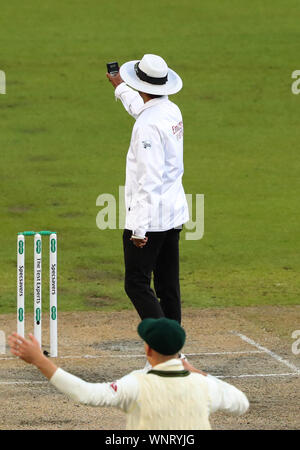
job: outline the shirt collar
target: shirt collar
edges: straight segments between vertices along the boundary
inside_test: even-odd
[[[145,103],[144,104],[141,108],[139,112],[139,115],[146,109],[156,105],[157,104],[162,101],[168,100],[168,96],[161,96],[163,97],[155,98],[154,98]]]
[[[183,370],[184,368],[184,367],[181,360],[177,358],[176,359],[172,359],[167,361],[163,363],[158,364],[153,367],[153,370],[175,370],[173,371],[179,370]]]

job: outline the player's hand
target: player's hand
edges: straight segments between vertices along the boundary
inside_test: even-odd
[[[39,363],[40,359],[44,357],[40,347],[39,343],[35,337],[31,334],[29,334],[29,339],[26,339],[14,332],[8,339],[10,347],[11,353],[16,356],[17,356],[26,362],[32,364],[36,365]]]
[[[207,373],[204,372],[198,369],[197,369],[188,362],[187,360],[183,359],[181,361],[185,369],[191,372],[194,372],[202,374],[202,375],[207,376]]]
[[[143,239],[139,239],[131,237],[130,239],[136,247],[141,248],[143,248],[146,244],[148,240],[148,237],[146,237]]]
[[[109,80],[115,89],[119,84],[123,83],[123,79],[121,77],[119,71],[116,75],[112,75],[108,73],[106,73],[106,75]]]

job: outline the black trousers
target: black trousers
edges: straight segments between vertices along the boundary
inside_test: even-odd
[[[132,234],[131,230],[125,229],[123,235],[123,242],[125,266],[125,290],[137,311],[141,319],[166,317],[175,320],[181,323],[181,307],[179,273],[179,243],[180,229],[173,229],[161,232],[147,232],[148,241],[144,248],[137,248],[130,239]],[[151,286],[151,277],[153,272],[154,278],[154,284],[155,294]]]

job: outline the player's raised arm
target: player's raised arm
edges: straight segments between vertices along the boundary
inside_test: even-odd
[[[24,361],[37,367],[50,381],[59,391],[65,394],[74,401],[84,404],[94,406],[114,406],[126,411],[130,406],[133,401],[135,401],[138,395],[138,385],[136,379],[129,374],[121,379],[113,383],[89,383],[59,368],[43,354],[38,342],[34,336],[30,334],[28,340],[15,333],[9,337],[9,342],[12,353]]]
[[[94,383],[87,382],[59,368],[58,369],[49,381],[60,391],[76,402],[92,406],[99,406],[103,407],[114,406],[126,412],[133,402],[137,400],[139,392],[137,379],[129,374],[119,380],[114,382]]]
[[[49,380],[52,377],[57,369],[57,366],[43,354],[38,341],[32,334],[29,334],[29,339],[26,339],[14,332],[8,339],[10,347],[11,353],[26,362],[35,365]]]

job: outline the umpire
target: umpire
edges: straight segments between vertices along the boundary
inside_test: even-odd
[[[125,202],[126,206],[126,223],[123,235],[123,242],[125,266],[125,290],[136,309],[141,319],[166,317],[181,322],[181,307],[179,273],[179,238],[182,225],[189,220],[188,208],[182,183],[183,169],[183,124],[181,112],[178,107],[168,99],[168,95],[177,93],[182,87],[182,80],[174,71],[170,69],[162,58],[156,55],[147,54],[139,61],[130,61],[121,66],[120,71],[116,76],[107,75],[115,89],[115,98],[121,100],[125,108],[136,120],[133,129],[126,164]],[[153,272],[155,293],[150,286]]]

